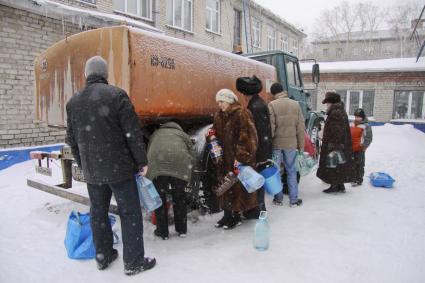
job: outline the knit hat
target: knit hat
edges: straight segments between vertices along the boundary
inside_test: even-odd
[[[103,77],[104,79],[108,79],[108,66],[106,61],[100,56],[94,56],[87,60],[85,66],[85,75],[86,79],[89,75],[97,75]]]
[[[366,117],[365,111],[361,108],[359,108],[355,110],[354,115],[355,116],[361,117],[363,119],[367,118]]]
[[[258,79],[255,75],[252,77],[241,77],[236,80],[236,87],[238,91],[245,95],[254,95],[260,93],[262,89],[262,84],[260,79]]]
[[[239,100],[238,99],[234,92],[228,89],[222,89],[216,93],[216,102],[222,101],[231,104],[232,104]]]
[[[279,83],[276,83],[272,84],[272,85],[270,89],[271,94],[274,95],[275,95],[279,93],[283,92],[283,88],[281,84]]]
[[[327,92],[325,96],[325,98],[322,102],[322,104],[331,103],[337,103],[341,102],[341,98],[339,94],[334,92]]]

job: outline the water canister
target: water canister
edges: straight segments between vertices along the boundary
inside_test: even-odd
[[[248,166],[239,166],[239,173],[237,176],[240,181],[247,191],[248,193],[252,193],[259,189],[263,186],[265,181],[264,177],[255,171],[252,167]]]
[[[223,154],[223,150],[215,134],[215,130],[211,128],[212,129],[209,129],[206,139],[207,141],[207,146],[209,150],[211,158],[215,164],[219,163],[221,161]]]
[[[151,212],[158,208],[162,206],[162,201],[154,185],[151,180],[148,179],[137,174],[136,179],[139,194],[139,198],[142,206],[148,211]]]
[[[264,251],[268,249],[269,247],[270,230],[267,218],[267,211],[261,211],[258,219],[255,226],[254,231],[254,246],[257,250]]]

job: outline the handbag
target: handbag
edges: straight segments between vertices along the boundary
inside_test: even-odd
[[[93,241],[93,237],[91,228],[90,223],[90,213],[81,213],[72,211],[68,218],[67,229],[65,238],[64,242],[67,253],[69,258],[74,259],[92,259],[96,257],[96,253]],[[109,215],[109,219],[111,228],[116,221],[114,215]],[[118,243],[118,236],[114,231],[114,244]]]

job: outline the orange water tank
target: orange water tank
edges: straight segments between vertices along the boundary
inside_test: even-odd
[[[108,27],[78,33],[55,44],[37,57],[35,63],[36,114],[38,119],[46,122],[52,126],[66,126],[66,103],[73,94],[84,87],[84,65],[87,59],[98,54],[108,61],[109,73],[109,83],[120,87],[127,91],[141,120],[147,123],[154,122],[160,117],[171,117],[181,119],[192,119],[209,117],[218,110],[215,100],[215,93],[222,88],[232,89],[239,96],[241,103],[246,104],[246,100],[236,90],[235,82],[238,77],[255,75],[262,80],[264,87],[261,95],[267,100],[271,100],[271,95],[265,93],[267,88],[278,79],[274,67],[254,60],[227,52],[163,35],[124,26]]]

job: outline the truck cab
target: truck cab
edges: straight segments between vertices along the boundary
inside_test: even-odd
[[[314,125],[316,124],[313,120],[318,117],[317,113],[310,112],[312,108],[310,94],[304,87],[298,58],[292,54],[281,51],[269,51],[265,52],[261,52],[243,55],[249,58],[274,66],[277,72],[277,78],[282,85],[283,89],[287,91],[290,98],[298,102],[302,110],[302,112],[306,121],[306,126],[307,132],[311,135]],[[314,64],[312,72],[312,81],[317,84],[320,81],[318,64]]]

